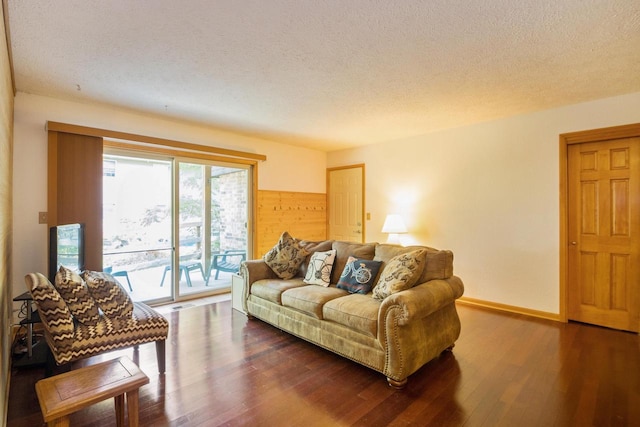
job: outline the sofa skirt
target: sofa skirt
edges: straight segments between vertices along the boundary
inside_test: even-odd
[[[289,333],[386,375],[385,370],[385,352],[378,340],[355,331],[334,322],[317,319],[291,308],[284,307],[269,301],[251,295],[247,301],[248,313],[253,316]]]

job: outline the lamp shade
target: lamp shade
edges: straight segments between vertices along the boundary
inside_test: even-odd
[[[406,233],[407,229],[401,216],[397,214],[388,214],[385,220],[382,230],[383,233],[391,233],[395,234]]]

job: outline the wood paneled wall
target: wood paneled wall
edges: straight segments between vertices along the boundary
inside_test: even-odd
[[[257,196],[257,225],[256,229],[257,239],[256,256],[260,257],[272,248],[284,231],[288,231],[293,237],[308,240],[325,240],[327,234],[326,217],[327,213],[326,194],[322,193],[309,193],[259,190]]]

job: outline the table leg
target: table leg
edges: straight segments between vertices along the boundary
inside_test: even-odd
[[[119,427],[123,427],[125,419],[125,409],[124,394],[122,394],[114,397],[116,417],[116,425]]]
[[[127,399],[127,408],[129,424],[129,427],[139,427],[139,389],[135,389],[137,390],[130,391],[126,393]]]
[[[48,422],[47,425],[49,427],[69,427],[70,425],[70,421],[69,416],[64,416],[59,418],[58,418]]]

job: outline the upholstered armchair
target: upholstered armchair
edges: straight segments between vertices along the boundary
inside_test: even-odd
[[[99,272],[85,272],[82,278],[77,274],[61,267],[56,276],[55,286],[41,273],[30,273],[24,279],[32,296],[44,328],[44,335],[54,361],[59,365],[118,349],[155,341],[157,357],[158,369],[161,374],[165,372],[165,343],[168,333],[168,321],[160,314],[145,304],[138,302],[132,302],[125,290],[111,275]]]

